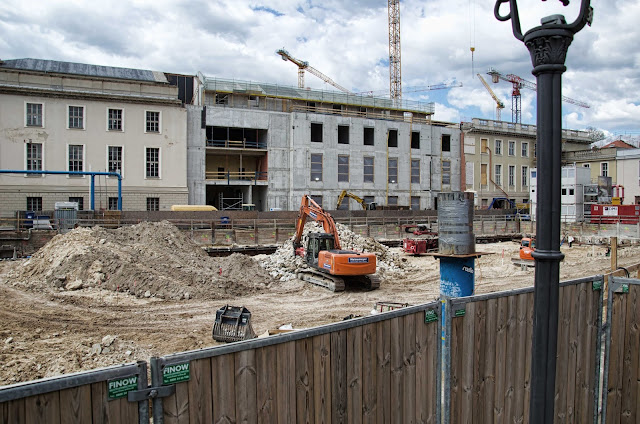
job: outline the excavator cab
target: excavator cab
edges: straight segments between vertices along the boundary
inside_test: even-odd
[[[333,235],[324,233],[309,233],[308,247],[306,251],[306,261],[308,264],[317,266],[319,253],[321,251],[329,251],[335,249],[335,241]]]

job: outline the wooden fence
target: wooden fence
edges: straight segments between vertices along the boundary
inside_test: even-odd
[[[521,290],[448,300],[447,304],[448,312],[445,358],[445,415],[445,423],[528,423],[529,409],[531,354],[533,319],[533,288]],[[597,422],[597,408],[600,368],[600,343],[602,307],[602,275],[591,278],[565,282],[560,284],[557,360],[555,423],[578,423]]]
[[[147,366],[146,362],[135,363],[46,379],[3,387],[0,391],[0,421],[4,424],[30,424],[43,423],[50,424],[83,423],[127,424],[148,422],[148,401],[129,402],[127,398],[127,390],[147,388]]]
[[[190,380],[176,384],[174,395],[154,401],[154,422],[175,423],[222,423],[245,422],[270,423],[406,423],[410,422],[439,423],[440,383],[440,303],[430,303],[300,331],[218,347],[152,359],[152,382],[161,383],[168,369],[189,366]]]

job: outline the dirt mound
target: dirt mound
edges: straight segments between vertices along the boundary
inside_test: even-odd
[[[127,292],[139,297],[155,297],[167,299],[187,299],[192,298],[213,299],[253,293],[265,288],[271,280],[267,272],[253,259],[244,255],[236,254],[223,258],[212,258],[171,223],[164,222],[145,222],[135,225],[112,230],[99,227],[75,229],[64,235],[57,235],[10,276],[16,285],[35,290],[76,290],[85,287],[97,287],[122,292]]]

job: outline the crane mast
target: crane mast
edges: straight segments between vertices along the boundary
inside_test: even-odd
[[[399,103],[402,97],[401,76],[401,52],[400,29],[400,0],[388,0],[388,12],[389,34],[389,58],[390,80],[390,97],[395,103]]]
[[[484,86],[490,94],[495,102],[496,102],[496,119],[497,121],[501,121],[501,109],[505,108],[505,106],[503,102],[498,98],[484,78],[479,74],[477,74],[478,77],[481,81]]]
[[[325,82],[346,93],[351,93],[349,90],[335,82],[329,77],[318,70],[309,65],[308,61],[303,61],[292,56],[284,49],[279,49],[276,53],[281,56],[284,61],[289,61],[293,63],[298,66],[298,87],[303,89],[305,85],[304,80],[305,71],[306,71],[317,77]]]

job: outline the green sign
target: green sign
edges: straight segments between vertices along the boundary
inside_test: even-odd
[[[460,317],[464,316],[466,312],[465,309],[460,309],[455,311],[455,315],[456,317]]]
[[[593,291],[601,290],[602,286],[602,282],[598,281],[594,281],[593,284],[593,288],[592,286]]]
[[[138,375],[134,375],[129,377],[107,380],[108,388],[108,399],[112,400],[126,397],[129,391],[137,390],[138,386]]]
[[[173,384],[190,380],[190,362],[185,362],[185,363],[166,365],[163,370],[163,384]]]
[[[438,319],[436,312],[433,310],[428,310],[430,311],[425,311],[425,323],[427,323],[436,322]]]
[[[629,293],[629,285],[627,284],[623,284],[622,287],[622,292],[625,293]]]

